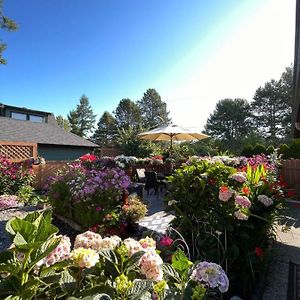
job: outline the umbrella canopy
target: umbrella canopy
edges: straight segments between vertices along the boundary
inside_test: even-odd
[[[175,141],[186,141],[199,140],[204,139],[209,137],[209,136],[199,132],[194,132],[190,130],[180,126],[174,125],[170,124],[172,125],[167,125],[153,129],[149,131],[138,134],[139,137],[144,140],[161,141],[170,141],[171,143],[171,151],[172,149],[172,142]]]

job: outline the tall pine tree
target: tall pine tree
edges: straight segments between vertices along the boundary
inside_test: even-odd
[[[70,131],[70,124],[68,120],[69,119],[64,118],[62,115],[58,115],[56,118],[57,123],[59,126],[67,131]]]
[[[148,129],[152,128],[163,123],[167,124],[172,120],[168,117],[169,113],[166,107],[166,103],[162,101],[160,96],[156,90],[152,88],[149,88],[144,94],[142,98],[138,103],[142,116],[142,122],[143,128]]]
[[[101,146],[111,146],[115,145],[116,141],[117,129],[117,124],[116,120],[109,112],[105,111],[100,118],[98,122],[96,131],[94,133],[93,138],[92,138],[94,142]]]
[[[82,137],[87,137],[88,135],[92,130],[94,126],[96,115],[93,114],[93,111],[89,103],[89,100],[87,96],[83,95],[82,95],[77,106],[75,110],[71,110],[69,113],[67,117],[71,127],[71,132],[78,135]]]

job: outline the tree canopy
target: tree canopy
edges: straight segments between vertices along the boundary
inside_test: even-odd
[[[236,99],[223,99],[218,102],[214,111],[209,117],[205,126],[205,131],[212,137],[216,139],[221,141],[230,147],[230,145],[234,146],[234,143],[238,142],[246,135],[251,131],[251,118],[250,106],[247,100],[238,98]]]
[[[138,103],[141,112],[143,128],[147,129],[152,128],[162,123],[168,124],[171,120],[168,115],[169,115],[169,113],[166,108],[166,103],[162,101],[160,96],[156,90],[152,88],[149,88],[144,94],[142,98]]]
[[[113,115],[106,111],[105,111],[100,118],[97,124],[97,127],[92,138],[94,142],[100,145],[101,146],[112,146],[116,144],[117,126],[117,122]]]
[[[17,26],[16,22],[4,15],[3,10],[3,2],[4,1],[0,0],[0,27],[2,30],[9,31],[13,31],[17,30],[18,26]],[[7,45],[6,44],[1,42],[0,45],[0,64],[6,64],[7,62],[3,57],[2,55],[5,50],[7,47]]]
[[[93,114],[93,111],[89,103],[89,99],[86,95],[82,95],[77,106],[75,110],[71,110],[68,115],[67,117],[69,122],[70,122],[71,128],[71,132],[78,135],[82,137],[87,137],[88,135],[92,130],[94,126],[96,115]]]
[[[70,131],[71,129],[70,123],[66,117],[65,119],[62,115],[58,115],[56,118],[57,123],[59,126],[67,131]]]

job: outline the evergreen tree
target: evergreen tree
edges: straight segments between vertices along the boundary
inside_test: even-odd
[[[293,91],[292,84],[292,69],[288,67],[282,75],[279,81],[273,79],[265,84],[264,86],[257,89],[255,93],[254,100],[251,105],[253,116],[253,122],[258,131],[269,141],[276,144],[280,140],[285,138],[291,133],[292,96]]]
[[[71,128],[70,123],[68,120],[69,119],[64,118],[62,115],[58,115],[56,118],[57,123],[59,126],[67,131],[70,131]]]
[[[168,124],[172,120],[168,117],[169,113],[166,108],[166,103],[162,101],[160,96],[156,90],[154,89],[148,89],[144,94],[142,99],[138,102],[138,104],[140,108],[142,116],[142,124],[144,128],[149,129],[147,128],[152,128],[158,125],[163,123]]]
[[[251,130],[251,119],[250,106],[247,100],[238,98],[236,99],[225,99],[221,100],[217,103],[214,111],[209,117],[205,126],[205,130],[207,134],[216,139],[222,142],[223,146],[230,148],[228,149],[236,150],[240,145],[242,140]]]
[[[87,96],[83,95],[80,99],[76,109],[70,111],[68,116],[67,116],[71,126],[71,132],[78,135],[82,137],[87,137],[87,136],[92,130],[94,126],[96,115],[94,115]]]
[[[114,113],[118,128],[123,128],[126,130],[130,129],[128,128],[134,129],[134,131],[138,131],[140,129],[141,123],[141,112],[137,104],[131,100],[126,98],[120,101]]]
[[[98,122],[96,131],[94,133],[93,138],[94,142],[101,146],[113,146],[116,142],[117,128],[117,124],[116,120],[109,112],[105,111],[101,117]]]
[[[4,16],[3,11],[3,2],[4,1],[0,0],[0,28],[6,31],[13,31],[17,30],[18,27],[16,23],[8,17]],[[0,43],[0,64],[5,64],[7,63],[5,59],[2,56],[3,51],[7,48],[7,45],[3,43]]]

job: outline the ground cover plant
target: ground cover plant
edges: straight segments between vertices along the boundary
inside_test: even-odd
[[[126,174],[124,170],[118,167],[117,162],[109,158],[101,159],[93,155],[85,155],[78,161],[70,165],[56,176],[51,178],[47,188],[47,192],[50,202],[54,209],[54,212],[69,218],[73,220],[84,228],[93,228],[93,230],[105,235],[117,234],[122,235],[126,235],[126,228],[128,223],[137,222],[140,218],[144,217],[147,212],[146,206],[136,197],[127,198],[126,189],[130,183],[130,179]]]
[[[17,300],[26,299],[117,299],[122,300],[137,299],[212,299],[220,299],[222,294],[228,290],[229,283],[226,273],[218,264],[207,261],[199,261],[192,263],[182,250],[178,249],[174,252],[170,263],[164,263],[156,248],[156,241],[151,238],[146,237],[138,241],[131,238],[123,240],[119,236],[104,237],[89,230],[76,236],[73,247],[68,237],[59,235],[58,228],[51,224],[51,211],[45,211],[41,213],[35,212],[31,213],[22,219],[18,218],[11,219],[6,225],[6,230],[11,235],[12,244],[8,249],[0,254],[0,298]],[[159,242],[163,247],[170,243],[165,238]]]
[[[242,158],[217,157],[197,158],[191,159],[187,164],[176,170],[173,175],[169,177],[169,192],[166,203],[169,208],[175,212],[176,217],[173,222],[173,226],[181,233],[191,250],[192,259],[205,259],[217,262],[222,265],[228,274],[231,284],[230,295],[239,295],[246,299],[250,297],[252,288],[259,275],[263,271],[266,264],[270,247],[270,240],[274,235],[274,225],[281,217],[284,206],[283,195],[280,182],[277,178],[276,164],[262,155],[246,160]]]

